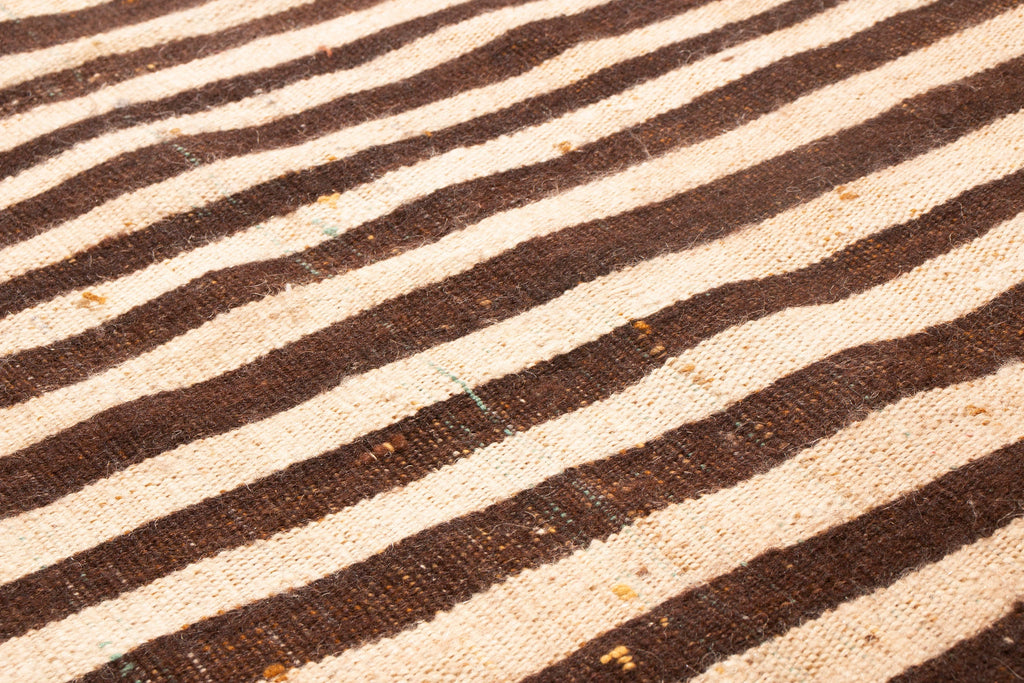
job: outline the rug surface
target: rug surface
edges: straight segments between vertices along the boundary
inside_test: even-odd
[[[1003,0],[0,0],[0,681],[682,681],[1014,681],[1024,679],[1024,3]]]

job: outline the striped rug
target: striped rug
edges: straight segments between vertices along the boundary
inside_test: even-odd
[[[0,0],[0,681],[824,681],[1016,681],[1024,679],[1024,2],[1007,0]]]

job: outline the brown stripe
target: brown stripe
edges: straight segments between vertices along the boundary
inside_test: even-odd
[[[13,174],[56,155],[81,141],[121,128],[166,118],[169,112],[180,115],[202,111],[231,102],[311,76],[352,67],[391,50],[448,24],[457,22],[495,8],[523,4],[529,0],[473,0],[466,3],[382,31],[331,51],[331,56],[320,50],[312,55],[262,70],[222,80],[153,101],[142,102],[81,121],[25,143],[0,154],[0,167]],[[376,3],[369,0],[345,0],[345,7],[355,9]],[[280,29],[290,28],[286,22]],[[292,11],[298,13],[303,7]]]
[[[351,68],[443,27],[496,8],[524,3],[529,0],[474,0],[461,5],[392,27],[332,50],[329,56],[325,50],[273,67],[214,82],[160,99],[117,109],[76,123],[25,143],[0,154],[0,165],[9,176],[63,152],[78,142],[115,130],[164,118],[198,112],[249,97],[259,91],[268,91],[311,76]],[[25,211],[9,215],[6,209],[0,216],[0,246],[36,234],[56,220],[57,215],[44,212],[38,216]],[[149,149],[156,159],[173,149],[170,159],[177,159],[177,172],[187,170],[188,164],[181,150],[185,144],[202,143],[202,136],[181,138],[173,144],[159,145]],[[358,8],[373,3],[367,0],[349,0],[334,12],[344,14],[340,9]],[[337,120],[374,118],[374,114],[346,112]],[[197,150],[192,160],[204,163],[216,157]],[[117,186],[120,191],[136,188],[136,182],[129,177],[126,186]],[[117,62],[118,68],[140,69],[132,62]],[[244,138],[253,143],[259,138],[252,128]],[[340,101],[359,106],[358,95]],[[18,215],[32,223],[21,227],[14,218]],[[206,43],[196,46],[204,56],[210,52]],[[253,23],[256,29],[264,28],[259,22],[274,19],[276,15]],[[317,124],[335,124],[334,118],[329,117]],[[311,24],[322,17],[301,17]],[[279,28],[289,28],[292,22],[285,21]],[[380,88],[361,94],[367,98]],[[5,234],[16,228],[21,231],[13,235]],[[269,126],[284,127],[283,122]],[[296,8],[295,13],[306,8]]]
[[[504,439],[511,424],[518,432],[607,397],[636,382],[671,356],[730,326],[789,307],[827,303],[877,285],[984,232],[1023,208],[1024,170],[1003,181],[972,190],[921,217],[856,244],[828,260],[794,273],[721,287],[691,301],[677,304],[647,319],[647,334],[627,325],[598,340],[520,374],[495,380],[474,390],[491,412],[483,413],[469,396],[463,394],[429,407],[395,425],[265,479],[171,515],[0,588],[0,603],[6,606],[0,638],[12,637],[148,582],[206,556],[306,523],[380,493],[417,479],[457,459],[454,454]],[[301,503],[267,509],[265,501],[284,491],[302,492]],[[380,444],[385,442],[401,446],[393,455]],[[616,358],[610,368],[597,361],[602,358]],[[653,356],[645,352],[658,345],[665,350]]]
[[[632,681],[683,680],[706,670],[712,662],[752,648],[842,603],[893,583],[904,573],[939,560],[963,546],[987,536],[1024,513],[1024,443],[1018,442],[950,473],[892,503],[789,548],[769,552],[730,573],[659,605],[653,610],[593,640],[565,660],[527,679],[531,681],[620,681],[623,676],[619,667],[600,664],[600,657],[621,644],[630,649],[636,668],[629,674]],[[961,680],[992,681],[991,676],[968,677]],[[956,680],[943,669],[941,680]]]
[[[0,116],[9,116],[42,105],[82,96],[106,86],[132,78],[146,72],[165,69],[235,47],[260,37],[301,28],[377,4],[381,0],[319,0],[258,19],[211,34],[186,38],[126,53],[104,56],[73,68],[49,74],[0,90]],[[441,12],[391,28],[335,50],[328,56],[325,51],[258,72],[273,87],[307,76],[330,71],[364,61],[431,31],[451,20],[452,11]],[[254,80],[251,75],[221,81],[221,86],[231,84],[221,96],[236,100],[248,95],[254,89],[243,85]],[[213,93],[213,85],[190,92],[209,106],[203,98]],[[511,4],[506,2],[469,2],[466,8],[484,7]],[[180,113],[177,108],[165,107],[162,111]],[[121,125],[136,119],[129,115]],[[466,10],[456,8],[455,16]],[[69,15],[59,15],[62,20]]]
[[[975,683],[981,681],[988,683],[1008,682],[1017,683],[1024,679],[1024,602],[1018,602],[1011,613],[978,635],[962,641],[946,652],[891,679],[891,683],[905,683],[948,682]],[[1017,474],[1019,480],[1024,481],[1024,476]]]
[[[465,223],[545,195],[556,186],[581,183],[599,173],[625,166],[640,157],[635,133],[641,133],[657,151],[671,148],[673,142],[707,137],[735,125],[737,107],[755,105],[755,97],[736,99],[740,92],[732,89],[716,100],[718,106],[701,118],[696,111],[637,129],[633,135],[619,135],[558,160],[456,186],[413,203],[342,238],[299,255],[239,267],[210,274],[92,330],[53,346],[57,358],[73,346],[76,364],[57,374],[51,364],[55,355],[42,352],[51,360],[26,368],[32,386],[13,387],[0,403],[16,402],[37,391],[74,381],[99,368],[145,351],[190,328],[210,315],[281,290],[289,283],[302,283],[316,278],[305,263],[316,260],[315,270],[325,277],[367,264],[428,239],[437,239]],[[480,142],[603,98],[686,62],[692,53],[717,51],[750,34],[774,29],[781,22],[793,24],[818,8],[815,0],[797,0],[782,8],[753,20],[669,48],[640,61],[632,60],[574,86],[425,138],[398,143],[298,175],[286,182],[276,181],[208,207],[209,216],[192,216],[209,240],[251,225],[251,215],[283,214],[324,194],[367,182],[386,171],[450,149]],[[177,230],[189,230],[180,217],[82,255],[74,264],[67,262],[0,285],[0,315],[47,299],[79,282],[106,280],[148,265],[151,259],[172,257],[184,247],[170,236]],[[137,247],[151,250],[134,256],[123,250]],[[456,220],[437,220],[445,213]],[[368,233],[376,236],[372,244],[365,239]],[[903,35],[896,43],[906,45]]]
[[[541,122],[596,101],[686,63],[694,53],[716,52],[747,39],[792,24],[818,12],[822,4],[806,0],[792,0],[788,4],[750,19],[625,62],[569,86],[494,113],[426,136],[378,147],[333,163],[285,175],[206,206],[202,211],[170,217],[133,234],[89,250],[94,268],[77,266],[66,261],[23,276],[17,288],[32,298],[9,304],[9,286],[0,286],[0,314],[13,311],[9,306],[22,306],[72,282],[94,282],[124,274],[150,262],[139,255],[126,262],[123,249],[143,245],[171,257],[186,246],[168,235],[185,231],[202,236],[202,244],[252,225],[252,216],[266,217],[285,214],[325,193],[343,191],[394,169],[456,148],[482,143],[492,137]],[[539,54],[556,53],[563,48],[555,32],[539,31],[529,42],[497,40],[494,45],[466,58],[475,66],[450,69],[443,66],[397,84],[351,95],[294,116],[256,128],[197,136],[194,144],[183,141],[148,148],[145,154],[161,159],[154,174],[169,163],[180,172],[186,164],[183,149],[200,164],[234,153],[308,139],[312,131],[322,133],[454,94],[466,86],[504,78],[532,66],[518,57],[532,42],[541,46]],[[32,204],[28,213],[15,207],[0,213],[0,233],[20,229],[23,237],[45,230],[52,222],[43,203],[45,221],[38,215],[40,208]],[[107,162],[96,172],[105,173],[107,168],[122,168],[131,158]],[[666,2],[666,8],[692,6],[693,0]],[[635,4],[616,2],[615,10],[635,11]],[[563,28],[571,35],[574,22],[568,21]],[[654,5],[651,17],[657,18],[660,5]],[[486,58],[491,49],[498,50],[497,57]],[[609,31],[609,27],[594,26],[593,31]],[[826,5],[836,5],[841,0],[827,0]]]
[[[950,2],[895,18],[833,47],[787,60],[700,99],[686,107],[552,161],[447,188],[301,254],[210,273],[88,331],[51,345],[8,356],[0,367],[0,406],[10,405],[82,378],[153,348],[228,309],[282,291],[287,284],[304,283],[356,268],[448,233],[486,216],[642,160],[644,149],[656,153],[713,136],[735,126],[743,117],[765,112],[813,88],[893,58],[922,43],[960,29],[982,17],[977,2]],[[119,242],[122,247],[93,250],[91,267],[83,258],[27,277],[51,277],[35,286],[35,294],[26,294],[25,283],[0,288],[0,308],[20,309],[74,286],[112,277],[174,254],[168,235],[157,232]],[[582,101],[593,101],[630,84],[636,69],[655,64],[661,70],[670,56],[673,65],[692,51],[709,52],[716,44],[692,44],[689,51],[676,49],[591,79],[571,93],[557,93],[500,115],[484,118],[433,136],[445,150],[466,140],[479,141],[518,125],[517,121],[535,122]],[[300,196],[313,197],[364,181],[430,150],[429,143],[419,140],[361,154],[330,169],[307,174]],[[225,228],[245,226],[249,221],[233,214],[229,203],[210,207]],[[254,210],[280,213],[293,208],[287,198],[271,207],[266,200]],[[251,195],[244,202],[260,201],[260,195]],[[767,27],[745,26],[745,32]],[[761,214],[740,211],[745,218]]]
[[[118,27],[139,23],[160,16],[202,4],[208,0],[136,0],[130,3],[120,0],[111,0],[105,3],[66,13],[34,16],[20,19],[11,19],[0,22],[0,55],[31,51],[99,33],[103,33]]]
[[[917,392],[974,378],[998,369],[1004,358],[1024,352],[1024,288],[1022,284],[969,316],[907,338],[848,350],[791,375],[723,412],[667,433],[664,437],[598,462],[572,469],[497,505],[414,535],[367,560],[304,587],[207,619],[178,633],[155,639],[83,679],[96,682],[127,663],[149,670],[158,665],[188,677],[194,666],[232,673],[239,681],[254,677],[273,661],[300,665],[400,631],[444,611],[520,571],[557,560],[666,505],[735,484],[794,455],[803,445],[831,434],[870,411]]]
[[[363,372],[463,335],[554,298],[580,281],[590,280],[631,263],[715,237],[820,194],[828,186],[843,183],[948,142],[967,131],[1018,109],[1024,88],[1023,58],[910,100],[867,123],[658,204],[534,240],[455,277],[395,299],[319,331],[236,370],[177,391],[148,396],[118,406],[0,460],[0,515],[23,511],[44,504],[118,470],[179,445],[238,427],[292,407],[337,384],[346,375]],[[143,446],[135,435],[143,424],[148,435]],[[494,285],[516,281],[515,289]],[[399,338],[391,330],[403,329]],[[234,399],[226,407],[224,396]]]
[[[614,36],[678,13],[706,0],[659,0],[639,5],[629,0],[618,0],[578,15],[557,17],[524,25],[465,55],[410,78],[345,97],[257,127],[187,136],[118,156],[55,187],[0,212],[0,226],[30,223],[24,230],[38,232],[80,214],[112,198],[185,172],[194,164],[211,162],[233,156],[299,144],[311,138],[364,121],[404,111],[469,90],[516,76],[584,41]],[[816,12],[808,0],[797,3],[807,8],[804,15]],[[181,153],[189,149],[188,161]]]

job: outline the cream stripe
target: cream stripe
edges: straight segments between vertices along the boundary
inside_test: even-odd
[[[822,90],[718,138],[670,154],[593,183],[490,218],[432,244],[313,285],[297,288],[235,309],[147,353],[82,382],[52,392],[0,412],[0,420],[18,426],[0,437],[0,453],[9,453],[109,407],[151,393],[180,388],[238,367],[269,351],[393,297],[463,271],[526,240],[577,223],[609,216],[662,199],[837,131],[884,110],[914,92],[935,86],[941,72],[955,78],[1003,57],[985,52],[981,35],[944,47],[954,55],[924,51]],[[489,144],[443,156],[445,172],[429,166],[421,182],[449,182],[475,158],[501,157]],[[375,214],[382,200],[377,192],[367,197],[357,189],[345,206],[345,216],[353,225]],[[410,167],[384,177],[391,186],[408,186],[412,181],[397,181],[419,167]],[[260,338],[241,338],[238,330],[261,329]],[[536,144],[542,148],[552,147],[561,135]],[[1024,28],[1023,9],[1016,18]]]
[[[691,251],[669,255],[578,287],[552,302],[458,340],[343,382],[340,386],[294,408],[235,431],[188,444],[144,462],[41,509],[0,523],[0,554],[11,559],[0,579],[6,581],[184,506],[198,502],[215,492],[240,486],[408,416],[424,405],[443,400],[460,390],[461,385],[445,380],[436,368],[457,368],[457,375],[466,386],[475,386],[566,352],[631,320],[645,317],[676,301],[731,281],[756,278],[808,264],[884,226],[887,221],[905,219],[933,201],[923,181],[946,161],[940,157],[907,173],[876,174],[848,187],[868,199],[842,200],[833,194],[785,213],[753,229]],[[100,520],[92,513],[93,525],[78,538],[47,530],[59,528],[61,518],[74,519],[83,511],[107,505],[119,495],[121,501]],[[143,501],[121,495],[123,490],[146,492]],[[1019,228],[1022,219],[1016,219],[998,235]],[[637,282],[645,282],[644,296],[636,296]],[[917,186],[920,192],[906,192],[905,186]],[[210,461],[220,465],[216,471],[209,470]],[[862,223],[859,233],[848,226]],[[510,348],[505,339],[520,340]],[[173,485],[166,477],[177,474]],[[793,225],[807,227],[794,232]],[[480,359],[469,365],[466,358]]]
[[[109,320],[214,268],[225,268],[267,256],[270,249],[277,248],[279,257],[295,251],[295,247],[280,248],[295,241],[286,242],[264,229],[246,232],[244,240],[233,238],[152,266],[115,281],[73,292],[0,320],[0,355],[54,342]],[[887,218],[892,210],[913,200],[915,209],[921,213],[977,185],[994,180],[1024,167],[1024,155],[1005,155],[993,163],[992,149],[1011,149],[1019,151],[1024,143],[1024,112],[981,129],[935,151],[878,174],[890,183],[915,186],[914,194],[885,194]],[[844,224],[842,243],[856,235],[862,235],[868,224],[857,220],[854,232]],[[85,290],[108,300],[102,307],[83,305]],[[877,204],[882,196],[873,194],[868,200]],[[920,173],[922,167],[931,167],[927,174]],[[831,246],[835,236],[822,244]],[[308,223],[316,219],[308,217],[301,222]],[[321,220],[328,214],[321,209]],[[844,204],[844,215],[850,205]]]
[[[68,337],[110,319],[211,270],[281,256],[304,250],[330,238],[322,226],[331,225],[337,212],[316,204],[209,245],[186,253],[112,282],[77,290],[0,321],[0,355]],[[590,43],[550,61],[523,76],[482,88],[464,96],[355,128],[351,132],[346,154],[368,146],[393,142],[414,132],[449,126],[466,115],[477,116],[506,107],[523,98],[558,88],[615,62],[713,28],[736,17],[736,12],[763,9],[746,0],[727,0],[622,37]],[[484,158],[484,165],[473,170],[479,175],[515,162],[529,163],[547,159],[559,153],[555,145],[542,149],[520,145],[539,129],[534,128],[502,144],[500,153]],[[597,139],[617,122],[599,117],[586,139]],[[82,307],[82,294],[86,291],[105,297],[108,303],[102,307]],[[416,172],[439,183],[448,179],[432,169],[438,162],[428,162]],[[369,195],[381,182],[360,189],[355,197]],[[571,131],[573,119],[556,124]],[[403,198],[395,195],[379,212]],[[510,153],[517,148],[526,154],[516,157]]]
[[[563,561],[518,575],[414,630],[295,673],[310,679],[381,680],[444,680],[460,671],[495,680],[512,680],[565,656],[582,642],[693,585],[706,580],[771,547],[788,545],[856,516],[1024,434],[1024,366],[1017,364],[985,379],[914,396],[873,415],[770,472],[710,496],[672,506]],[[579,418],[568,416],[480,451],[460,463],[405,488],[379,496],[310,525],[199,562],[138,589],[0,645],[0,653],[20,671],[52,678],[76,675],[106,660],[111,651],[123,652],[207,616],[302,585],[382,550],[408,534],[496,502],[579,460],[603,456],[632,441],[621,438],[635,426],[634,438],[645,438],[646,423],[672,417],[660,402],[638,402],[624,395],[580,411],[576,416],[606,410],[606,417],[554,434],[550,428]],[[668,393],[658,394],[693,415],[692,403],[717,403],[721,400],[679,384],[676,374]],[[610,589],[643,564],[651,569],[647,577],[628,577],[640,600],[624,603]],[[111,646],[103,650],[79,637],[83,631],[101,633]],[[967,403],[993,405],[984,420],[963,410]],[[835,472],[842,472],[843,488],[833,486]],[[445,481],[452,470],[460,470],[457,481]]]
[[[575,147],[691,101],[695,97],[780,58],[852,34],[906,8],[920,5],[930,0],[866,0],[858,5],[846,4],[799,25],[747,43],[740,49],[723,52],[551,121],[473,147],[457,149],[417,165],[400,169],[346,194],[341,203],[344,215],[365,220],[439,187],[557,156],[566,142]],[[371,121],[369,130],[360,125],[297,146],[223,160],[118,198],[45,233],[0,251],[0,277],[5,279],[63,259],[110,236],[137,230],[162,217],[208,203],[288,172],[324,163],[328,156],[344,156],[364,146],[368,134],[378,132]],[[1004,23],[1015,30],[1024,29],[1024,9],[985,26],[1002,31]],[[458,96],[442,103],[457,112],[452,121],[464,120],[467,113]],[[1018,45],[996,49],[990,52],[1021,50]],[[1015,43],[1010,36],[1002,35],[1002,42]],[[936,71],[931,71],[933,80],[940,78]],[[133,224],[125,226],[125,218],[131,218]],[[305,226],[306,232],[322,232]]]
[[[3,0],[0,4],[0,20],[22,19],[34,16],[49,15],[71,12],[106,3],[111,0],[48,0],[44,2],[37,0]]]
[[[512,681],[563,659],[583,643],[650,610],[664,601],[728,571],[770,549],[789,546],[851,520],[997,448],[1017,440],[1024,432],[1024,369],[1019,363],[983,380],[912,397],[849,428],[769,472],[730,488],[656,512],[602,542],[598,542],[560,562],[525,572],[396,637],[355,649],[289,674],[289,681],[455,680],[471,671],[475,680]],[[988,425],[978,417],[965,416],[965,406],[982,401],[989,406],[1003,405]],[[623,583],[638,594],[638,599],[623,601],[611,589]]]
[[[260,38],[239,47],[109,86],[75,99],[43,105],[0,121],[0,151],[5,151],[45,134],[93,116],[98,116],[125,106],[162,98],[220,80],[264,69],[312,54],[322,45],[341,46],[389,27],[456,5],[464,4],[467,0],[391,0],[361,11],[348,14],[306,28]]]
[[[946,651],[958,642],[979,633],[1012,611],[1016,601],[1024,598],[1024,519],[1017,519],[990,536],[918,570],[889,586],[844,604],[826,614],[752,650],[718,664],[694,682],[787,681],[858,682],[883,681]]]
[[[1024,277],[1024,218],[1022,214],[971,243],[935,259],[899,279],[835,304],[791,309],[723,332],[681,355],[621,394],[486,448],[411,485],[329,517],[326,528],[342,530],[363,528],[363,517],[390,525],[370,536],[389,543],[448,518],[473,511],[543,480],[567,467],[601,457],[639,441],[650,439],[681,423],[701,419],[766,386],[782,376],[846,348],[910,334],[965,314]],[[234,431],[186,445],[133,466],[44,507],[0,521],[0,556],[8,558],[0,570],[0,581],[9,581],[221,491],[232,489],[285,466],[299,446],[309,456],[379,426],[385,426],[427,401],[437,401],[513,369],[519,347],[553,347],[551,339],[581,318],[600,326],[602,319],[631,316],[626,304],[647,281],[639,270],[618,288],[619,299],[579,301],[564,321],[555,305],[534,309],[515,326],[503,323],[351,380],[301,406]],[[416,520],[417,527],[393,526],[388,510],[420,510],[419,498],[440,495],[449,503]],[[486,474],[494,468],[522,473],[515,480]],[[301,540],[322,527],[315,525],[284,536]],[[669,272],[667,268],[653,273],[654,278]]]
[[[644,317],[672,302],[720,283],[710,274],[722,271],[721,281],[780,270],[821,255],[820,246],[834,229],[851,216],[834,202],[823,202],[802,221],[793,214],[783,216],[744,239],[737,237],[683,254],[662,258],[582,287],[556,301],[501,324],[348,381],[337,388],[291,410],[227,434],[189,444],[135,466],[39,510],[0,523],[0,555],[11,558],[0,580],[11,580],[24,573],[95,544],[220,491],[234,488],[407,416],[425,403],[440,401],[459,391],[461,385],[447,380],[442,372],[451,372],[468,386],[476,386],[494,377],[513,372],[570,349],[632,319]],[[1003,226],[994,240],[1018,240],[1023,217]],[[821,230],[809,233],[802,244],[793,234],[793,224],[814,226],[814,215],[821,216]],[[61,520],[81,518],[89,510],[90,527],[73,532]],[[887,191],[869,180],[855,189]],[[650,283],[644,297],[637,297],[637,282]],[[869,205],[860,205],[853,213],[864,216]],[[753,272],[732,265],[748,263]],[[848,343],[860,343],[860,338],[850,336]],[[899,192],[900,186],[890,186],[887,192]],[[946,257],[946,262],[956,264],[956,256]],[[507,339],[519,340],[509,349]],[[902,213],[914,212],[904,205]]]
[[[0,181],[0,209],[35,195],[116,155],[156,143],[172,141],[178,136],[255,126],[308,109],[346,94],[395,80],[394,74],[405,74],[423,60],[422,53],[434,56],[434,49],[422,44],[420,49],[401,49],[360,67],[316,76],[275,90],[200,113],[166,119],[94,138],[15,176]],[[612,65],[748,17],[780,4],[785,0],[721,0],[623,35],[581,43],[522,75],[459,95],[457,101],[442,101],[365,125],[354,143],[362,146],[377,145],[449,126],[460,113],[459,121],[502,109],[522,100],[563,87]],[[450,52],[448,41],[471,28],[475,19],[422,39]],[[411,66],[402,63],[411,51],[414,60]]]
[[[243,0],[218,0],[192,8],[155,18],[141,23],[128,25],[103,34],[86,36],[76,40],[33,51],[0,57],[0,88],[5,88],[54,71],[74,68],[91,60],[118,53],[132,51],[188,37],[210,34],[296,6],[307,4],[313,0],[264,0],[254,3]]]

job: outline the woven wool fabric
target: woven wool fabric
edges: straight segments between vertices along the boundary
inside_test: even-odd
[[[1024,679],[1024,2],[1009,0],[0,0],[0,681],[848,681],[1014,681]]]

